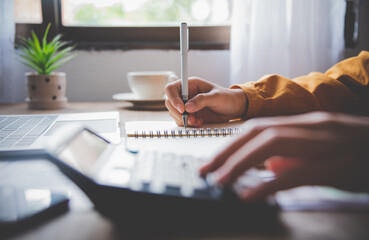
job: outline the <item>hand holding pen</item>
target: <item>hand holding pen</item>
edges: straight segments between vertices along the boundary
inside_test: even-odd
[[[199,127],[204,123],[213,123],[226,122],[232,119],[239,118],[245,114],[247,103],[247,97],[241,89],[230,89],[222,87],[208,81],[196,77],[188,78],[188,72],[187,74],[188,64],[187,60],[188,54],[188,32],[186,23],[182,23],[180,29],[180,42],[181,64],[181,80],[180,80],[167,84],[165,88],[165,93],[168,98],[165,103],[170,115],[173,117],[177,125],[187,127],[188,125],[194,127]]]
[[[183,126],[183,114],[186,110],[188,114],[188,126],[199,127],[205,123],[216,123],[227,122],[232,119],[241,118],[245,113],[247,109],[247,99],[242,89],[231,89],[225,88],[200,78],[190,77],[188,80],[189,99],[185,105],[182,99],[181,80],[180,80],[167,84],[165,88],[165,93],[167,97],[165,103],[170,115],[175,121],[178,126]]]

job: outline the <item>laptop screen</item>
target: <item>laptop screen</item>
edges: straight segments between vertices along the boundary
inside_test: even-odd
[[[77,169],[86,175],[91,176],[94,168],[99,158],[106,148],[107,148],[108,144],[105,140],[97,136],[91,132],[84,129],[76,136],[64,146],[58,155],[60,159]]]

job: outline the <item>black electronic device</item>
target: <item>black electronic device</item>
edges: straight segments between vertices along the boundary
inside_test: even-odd
[[[171,154],[171,161],[156,153],[143,153],[133,154],[126,151],[123,144],[113,145],[90,130],[80,126],[76,126],[62,132],[62,136],[47,150],[29,150],[25,152],[14,151],[0,152],[0,157],[15,159],[24,159],[41,158],[51,161],[87,195],[102,214],[112,219],[123,228],[125,232],[130,231],[135,233],[168,232],[190,232],[247,230],[259,227],[266,230],[268,226],[275,224],[278,211],[277,205],[272,202],[245,203],[240,200],[232,189],[222,189],[213,185],[193,174],[196,168],[190,165],[197,162],[186,158],[179,164],[172,159],[177,154]],[[174,169],[172,165],[180,168],[181,176],[171,173]],[[154,165],[151,161],[154,156],[161,165]],[[151,170],[159,170],[157,177]],[[177,182],[178,178],[184,179],[184,182]],[[147,170],[151,177],[147,178]],[[253,174],[245,176],[253,178]],[[169,181],[163,183],[163,178]],[[145,165],[141,169],[141,164]],[[158,184],[157,179],[161,179]]]
[[[34,226],[42,223],[54,217],[67,211],[69,201],[68,197],[63,194],[54,192],[44,188],[26,188],[0,185],[0,237],[20,232]]]

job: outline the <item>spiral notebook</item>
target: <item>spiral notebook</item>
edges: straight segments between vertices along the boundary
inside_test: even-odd
[[[211,124],[207,124],[199,128],[186,128],[175,125],[177,124],[173,121],[134,121],[125,123],[126,135],[127,137],[144,138],[183,138],[206,137],[222,137],[234,135],[241,133],[243,129],[241,125],[245,122],[235,122]]]
[[[186,128],[178,126],[174,121],[134,121],[125,123],[126,136],[125,140],[127,149],[132,151],[149,150],[175,152],[179,154],[194,154],[205,157],[213,155],[217,150],[222,149],[228,142],[232,140],[235,135],[244,131],[242,125],[243,121],[217,124],[207,124],[199,128]]]
[[[199,128],[186,128],[175,125],[177,124],[173,121],[135,121],[133,122],[126,122],[126,133],[127,137],[144,138],[159,138],[163,137],[165,138],[186,137],[190,138],[195,137],[222,137],[234,135],[241,133],[243,129],[241,125],[245,122],[235,122],[211,124],[207,124]]]

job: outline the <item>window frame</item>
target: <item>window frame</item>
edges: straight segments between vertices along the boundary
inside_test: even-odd
[[[72,41],[77,44],[77,49],[95,49],[99,50],[110,49],[122,49],[126,50],[135,49],[179,49],[179,27],[81,27],[63,26],[61,18],[61,0],[41,0],[42,14],[43,23],[39,24],[16,23],[16,28],[15,37],[29,37],[33,29],[38,36],[42,36],[44,30],[46,29],[47,23],[51,23],[53,27],[49,30],[51,36],[61,33],[64,35],[64,39]],[[230,44],[231,26],[189,26],[189,43],[190,49],[217,50],[224,50],[230,48]],[[345,48],[355,48],[357,43],[358,21],[358,9],[360,4],[360,0],[346,0],[346,8],[344,32]]]
[[[40,37],[49,22],[53,26],[50,30],[50,36],[62,33],[65,40],[73,41],[77,45],[77,49],[95,49],[99,50],[110,49],[122,49],[126,50],[133,49],[179,49],[179,27],[94,27],[66,26],[62,25],[61,12],[61,0],[41,0],[42,14],[43,22],[39,24],[16,23],[16,37],[29,37],[32,30]],[[190,49],[217,50],[229,49],[230,41],[230,35],[231,27],[227,25],[223,26],[189,26],[189,43]]]

